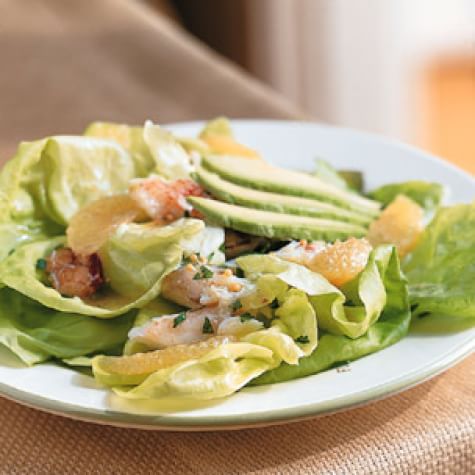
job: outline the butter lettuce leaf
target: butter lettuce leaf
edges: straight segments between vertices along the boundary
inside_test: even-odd
[[[475,202],[471,204],[462,204],[450,207],[441,208],[423,234],[415,250],[404,260],[403,267],[408,279],[410,296],[413,307],[413,324],[428,331],[440,331],[475,325]]]
[[[382,186],[372,191],[369,195],[374,199],[381,202],[385,206],[392,202],[399,194],[405,195],[421,206],[427,213],[433,213],[441,204],[444,198],[445,192],[444,186],[438,183],[429,182],[418,180],[413,180],[405,182],[390,184]]]
[[[341,290],[329,283],[323,276],[295,263],[282,260],[276,256],[270,255],[251,255],[237,259],[237,263],[251,280],[260,274],[272,274],[288,285],[305,293],[314,308],[318,318],[318,326],[323,329],[334,334],[345,335],[351,338],[357,338],[366,333],[372,324],[379,318],[386,302],[386,290],[384,284],[384,275],[394,250],[391,246],[380,246],[372,251],[365,269],[352,281],[345,285]]]
[[[183,244],[192,240],[204,230],[204,221],[192,219],[181,219],[167,226],[157,226],[152,223],[140,224],[132,223],[120,225],[99,252],[105,275],[112,289],[120,295],[134,299],[138,299],[152,288],[158,282],[160,278],[168,273],[170,269],[175,269],[180,264],[183,253]]]
[[[169,179],[189,178],[190,174],[193,170],[189,155],[179,142],[176,139],[171,132],[164,129],[158,125],[154,124],[150,121],[147,121],[144,126],[144,140],[148,147],[155,161],[155,172]]]
[[[77,297],[72,298],[63,296],[48,284],[46,277],[42,271],[36,269],[37,259],[46,258],[57,247],[65,244],[65,236],[58,237],[26,244],[18,248],[0,264],[0,282],[35,300],[46,306],[60,311],[105,318],[115,317],[135,308],[141,308],[157,297],[160,291],[161,279],[178,267],[182,259],[183,253],[180,241],[200,231],[204,225],[201,221],[185,219],[164,227],[132,224],[126,226],[126,230],[120,229],[100,253],[103,260],[105,276],[110,285],[85,301]]]
[[[195,149],[201,143],[197,140],[185,140],[183,143],[170,132],[151,121],[146,121],[143,127],[112,123],[96,122],[90,124],[84,132],[85,136],[99,137],[115,141],[127,149],[134,159],[137,176],[145,176],[155,173],[170,179],[188,178],[193,168],[187,148]]]
[[[316,159],[315,162],[315,169],[313,175],[321,179],[325,182],[333,185],[343,189],[349,189],[348,185],[344,178],[339,175],[338,171],[333,168],[328,162],[322,159]]]
[[[144,177],[154,171],[155,167],[155,161],[144,138],[144,130],[142,126],[132,126],[118,123],[102,122],[93,122],[88,126],[84,132],[85,136],[100,138],[113,141],[119,144],[127,150],[131,155],[133,159],[135,167],[135,173],[136,177]]]
[[[120,193],[127,189],[128,182],[135,176],[134,164],[128,152],[122,147],[110,141],[79,136],[56,136],[34,142],[21,144],[16,155],[3,169],[0,176],[0,185],[2,201],[6,205],[5,218],[18,222],[28,219],[36,219],[53,222],[61,226],[66,226],[70,218],[84,205],[99,198],[110,195]]]
[[[36,301],[25,296],[11,289],[5,287],[0,290],[0,342],[10,350],[27,365],[35,364],[53,358],[73,358],[98,353],[119,351],[127,338],[127,334],[133,323],[135,316],[135,312],[130,312],[113,320],[105,320],[92,318],[72,313],[60,311],[45,307]]]
[[[408,296],[407,282],[401,270],[399,260],[396,252],[392,249],[383,277],[384,287],[386,291],[386,299],[384,309],[376,322],[371,325],[365,334],[355,339],[342,335],[335,335],[326,331],[322,332],[317,347],[313,353],[299,360],[299,365],[290,365],[285,363],[255,379],[250,384],[255,385],[281,382],[306,376],[326,370],[336,365],[357,359],[380,350],[397,342],[407,334],[411,318],[410,308]]]
[[[122,384],[113,386],[114,391],[122,397],[132,399],[156,399],[171,398],[200,399],[204,400],[225,397],[235,392],[254,378],[275,365],[272,351],[262,346],[243,342],[224,344],[197,359],[191,359],[154,372],[149,375],[145,374],[141,376],[142,381],[137,385],[136,376],[132,375],[128,382],[126,374],[117,375],[117,379],[101,369],[101,356],[93,360],[93,369],[96,379],[106,385],[110,385],[117,381]],[[134,386],[126,384],[130,381]]]

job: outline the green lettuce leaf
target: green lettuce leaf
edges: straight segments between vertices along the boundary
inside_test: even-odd
[[[66,226],[70,218],[84,205],[104,196],[120,193],[127,189],[128,183],[135,175],[134,163],[126,150],[113,142],[93,138],[70,136],[57,136],[33,142],[21,144],[15,157],[5,166],[0,175],[0,190],[1,202],[6,206],[2,211],[3,222],[10,220],[20,224],[24,221],[33,219],[56,223],[61,226]]]
[[[270,255],[252,255],[239,258],[237,262],[251,280],[257,275],[269,273],[273,274],[288,285],[297,289],[307,294],[310,302],[313,306],[318,317],[318,326],[323,329],[332,333],[357,338],[366,333],[372,324],[379,318],[386,302],[386,290],[384,284],[384,274],[394,251],[391,246],[379,246],[371,253],[366,267],[355,279],[344,286],[341,290],[330,284],[324,277],[300,265],[282,260],[276,256]]]
[[[226,117],[218,117],[206,123],[199,135],[200,138],[210,134],[215,135],[226,136],[232,138],[233,134],[230,122]]]
[[[475,202],[471,204],[462,204],[450,207],[441,208],[423,234],[415,250],[404,260],[403,267],[408,279],[410,296],[413,307],[413,324],[427,331],[436,331],[453,330],[475,325]]]
[[[65,236],[26,244],[20,247],[0,264],[0,282],[45,305],[56,310],[104,318],[113,318],[134,308],[141,308],[158,296],[162,278],[178,267],[182,259],[183,253],[180,242],[201,230],[204,225],[200,220],[185,219],[164,227],[131,224],[119,229],[100,253],[103,260],[105,275],[110,284],[106,289],[86,300],[75,297],[65,297],[48,285],[45,274],[36,268],[37,261],[50,255],[55,248],[65,243]]]
[[[152,173],[160,174],[171,179],[184,177],[188,177],[191,170],[191,165],[188,153],[195,152],[200,154],[209,153],[210,149],[206,143],[200,139],[177,137],[159,126],[147,121],[144,127],[113,123],[95,122],[89,125],[85,131],[85,135],[113,140],[127,149],[134,159],[138,176],[146,176]]]
[[[358,191],[360,194],[363,190],[363,176],[361,172],[352,170],[337,170],[331,166],[328,162],[322,159],[315,159],[315,169],[312,174],[326,182],[343,189]]]
[[[275,365],[272,351],[265,347],[244,342],[224,344],[211,351],[199,359],[191,359],[154,372],[150,375],[144,374],[141,383],[132,387],[127,385],[127,375],[121,375],[115,376],[101,370],[101,357],[93,359],[93,371],[97,380],[106,385],[114,385],[115,380],[123,384],[112,389],[123,398],[136,399],[159,399],[166,398],[205,399],[213,399],[227,396],[235,392],[254,378]],[[136,376],[130,376],[132,384],[137,384]]]
[[[155,172],[169,179],[189,178],[190,174],[193,169],[189,155],[176,139],[172,133],[147,120],[144,127],[144,140],[148,147],[155,161]]]
[[[72,358],[115,350],[123,345],[134,320],[135,312],[130,312],[113,320],[102,320],[71,313],[59,311],[45,307],[39,303],[9,288],[2,288],[0,292],[0,343],[6,346],[25,363],[30,365],[44,361],[51,358]]]
[[[84,132],[85,136],[100,138],[113,141],[119,144],[127,150],[131,155],[133,159],[135,167],[135,173],[136,177],[144,177],[154,171],[155,167],[155,161],[144,139],[144,130],[142,126],[130,126],[125,124],[102,122],[93,122],[88,126]]]
[[[252,385],[275,383],[302,377],[320,372],[342,363],[354,360],[382,349],[397,342],[407,334],[411,317],[408,297],[407,282],[400,268],[399,260],[396,251],[392,249],[384,274],[383,280],[386,291],[386,302],[383,310],[377,321],[370,326],[366,334],[355,339],[342,335],[333,335],[325,331],[320,337],[316,350],[310,355],[300,359],[298,365],[290,365],[283,363],[278,367],[264,374],[251,382]]]
[[[316,159],[315,162],[315,169],[313,175],[321,179],[325,182],[336,186],[340,188],[347,189],[349,188],[347,182],[339,174],[329,163],[322,159]]]
[[[273,317],[272,327],[277,328],[284,334],[290,337],[293,344],[301,350],[303,355],[309,355],[317,345],[318,339],[317,321],[314,308],[311,303],[308,296],[321,291],[323,285],[324,291],[330,291],[334,288],[325,279],[303,267],[280,259],[270,255],[250,255],[236,259],[238,264],[245,272],[247,276],[255,285],[255,291],[241,298],[240,301],[243,308],[248,311]],[[269,306],[276,301],[278,305],[273,316]],[[297,352],[295,364],[299,357]],[[288,362],[285,358],[281,358]]]
[[[112,289],[121,295],[133,299],[138,299],[156,285],[160,278],[179,265],[182,259],[183,249],[182,243],[186,243],[202,232],[204,225],[203,221],[192,219],[181,219],[167,226],[161,227],[156,225],[131,223],[120,225],[99,252],[105,275]]]
[[[374,190],[368,196],[379,201],[385,206],[392,202],[399,194],[403,194],[411,199],[421,206],[427,213],[433,213],[439,207],[443,200],[445,192],[445,188],[441,184],[417,180],[385,185]]]

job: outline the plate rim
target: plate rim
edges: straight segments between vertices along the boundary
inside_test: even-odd
[[[256,428],[293,422],[314,418],[363,406],[392,396],[421,384],[444,372],[471,355],[475,350],[475,339],[465,342],[452,352],[418,370],[399,377],[388,383],[354,393],[350,396],[343,396],[324,404],[320,402],[286,409],[272,410],[259,413],[246,415],[246,422],[242,423],[242,415],[220,416],[201,416],[191,420],[175,416],[163,415],[137,414],[112,410],[84,409],[79,406],[32,394],[26,391],[19,390],[0,382],[0,395],[12,401],[34,409],[80,421],[112,426],[148,430],[197,432],[206,431],[236,430],[250,428]],[[277,386],[281,383],[273,383]]]
[[[141,414],[91,408],[84,409],[80,406],[33,394],[27,391],[18,389],[0,381],[0,396],[29,407],[72,419],[105,425],[141,429],[171,431],[204,431],[235,430],[249,428],[255,428],[314,418],[362,406],[372,402],[386,398],[418,385],[442,373],[472,354],[475,350],[475,338],[461,344],[458,348],[423,367],[396,378],[392,381],[323,403],[318,402],[285,409],[276,409],[263,412],[246,414],[246,422],[242,423],[243,415],[200,416],[192,419],[177,416]],[[309,126],[342,132],[381,143],[382,145],[394,147],[410,153],[415,153],[427,160],[437,163],[469,181],[475,186],[475,177],[455,165],[419,148],[379,134],[343,127],[302,120],[258,119],[230,119],[234,125],[245,124],[250,125],[279,124],[287,126]],[[166,129],[181,127],[200,127],[207,121],[198,120],[163,124]]]

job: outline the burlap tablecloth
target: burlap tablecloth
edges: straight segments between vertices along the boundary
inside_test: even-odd
[[[269,428],[223,433],[156,433],[107,427],[73,421],[30,409],[0,398],[0,473],[50,474],[191,473],[441,473],[467,474],[475,472],[474,440],[475,432],[475,358],[471,357],[443,375],[416,388],[366,407],[310,421]],[[70,1],[50,0],[0,0],[0,155],[4,160],[13,151],[17,141],[54,133],[81,132],[87,123],[96,119],[136,122],[149,118],[162,122],[211,117],[218,114],[245,117],[294,117],[302,114],[285,101],[200,45],[165,19],[154,15],[141,4],[122,0]]]

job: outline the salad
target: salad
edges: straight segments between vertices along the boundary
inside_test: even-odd
[[[441,184],[416,180],[365,191],[362,174],[356,171],[338,171],[320,159],[311,173],[279,168],[234,138],[229,120],[220,117],[207,123],[197,138],[179,137],[148,120],[143,127],[97,122],[90,125],[82,136],[55,136],[20,144],[17,152],[0,173],[0,342],[28,366],[50,361],[89,371],[94,378],[123,398],[200,400],[226,397],[245,386],[281,382],[314,374],[376,352],[399,341],[410,331],[453,332],[475,325],[475,202],[443,207],[446,190]]]

